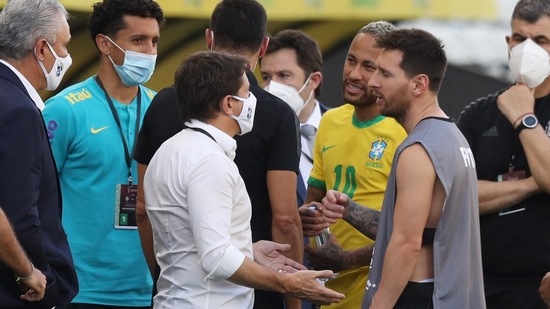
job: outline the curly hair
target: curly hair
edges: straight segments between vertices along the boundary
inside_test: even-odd
[[[162,9],[160,7],[155,1],[149,0],[134,0],[130,1],[126,0],[103,0],[105,1],[95,3],[93,6],[93,11],[89,19],[88,24],[92,40],[95,42],[95,39],[98,34],[104,34],[108,36],[113,36],[119,31],[126,28],[123,18],[125,15],[136,16],[147,18],[155,18],[159,24],[159,27],[163,25],[165,20]]]

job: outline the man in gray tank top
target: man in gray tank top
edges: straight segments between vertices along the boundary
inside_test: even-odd
[[[377,235],[363,308],[462,308],[485,309],[483,286],[479,229],[477,185],[474,159],[468,143],[452,121],[445,114],[438,105],[437,94],[445,72],[447,61],[441,42],[426,31],[415,29],[400,29],[389,33],[377,39],[377,46],[383,49],[376,63],[377,69],[368,84],[379,98],[377,102],[382,115],[393,117],[403,126],[409,135],[396,151],[380,217],[375,211],[359,207],[344,194],[334,191],[328,192],[323,202],[325,216],[332,219],[342,217],[367,235]]]

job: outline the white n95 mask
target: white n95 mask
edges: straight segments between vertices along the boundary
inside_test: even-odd
[[[546,78],[550,75],[550,56],[548,52],[530,39],[526,39],[526,40],[510,49],[509,56],[509,66],[513,80],[519,83],[523,83],[530,88],[534,88],[543,83]]]
[[[300,95],[303,90],[309,81],[311,76],[311,74],[300,89],[301,90],[297,90],[292,86],[286,85],[272,80],[264,89],[270,93],[278,97],[285,102],[294,110],[298,116],[304,107],[307,102],[312,98],[313,94],[313,89],[310,94],[310,95],[305,102]]]
[[[230,97],[234,98],[234,99],[242,102],[243,104],[242,110],[238,116],[230,115],[230,117],[237,121],[240,128],[240,133],[237,135],[243,135],[252,131],[255,113],[257,100],[253,93],[249,91],[249,98],[244,98],[234,95]]]

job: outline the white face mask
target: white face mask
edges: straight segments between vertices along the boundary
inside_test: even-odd
[[[116,65],[113,61],[109,54],[108,56],[121,80],[127,87],[139,85],[143,84],[148,81],[154,72],[157,56],[156,54],[152,55],[128,50],[125,51],[107,36],[106,37],[107,39],[123,52],[125,53],[124,61],[122,65]]]
[[[300,95],[300,94],[309,82],[311,74],[300,89],[301,90],[297,90],[292,86],[286,85],[272,80],[264,89],[270,93],[278,97],[288,104],[294,111],[298,116],[302,110],[312,97],[313,95],[313,89],[311,92],[307,100],[305,102]]]
[[[66,57],[62,58],[57,55],[51,45],[46,41],[47,45],[55,59],[52,69],[48,73],[43,63],[37,58],[40,67],[46,79],[47,84],[45,90],[55,90],[59,85],[64,75],[72,63],[72,59],[69,53]]]
[[[253,93],[249,92],[249,98],[244,98],[237,96],[230,96],[235,99],[242,102],[243,106],[239,116],[231,115],[229,116],[238,122],[240,129],[240,133],[237,135],[243,135],[252,131],[255,113],[257,100]]]
[[[534,88],[541,84],[550,74],[550,56],[548,52],[530,39],[526,39],[526,40],[512,48],[509,53],[509,66],[512,77],[516,82],[525,84],[530,88]]]

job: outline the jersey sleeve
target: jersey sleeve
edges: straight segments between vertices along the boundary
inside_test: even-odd
[[[326,190],[326,184],[324,174],[323,165],[324,167],[322,152],[322,147],[324,144],[326,134],[325,132],[327,124],[327,120],[326,116],[331,114],[328,112],[322,116],[317,133],[314,145],[313,162],[313,166],[308,179],[307,183],[311,186],[322,190]]]

